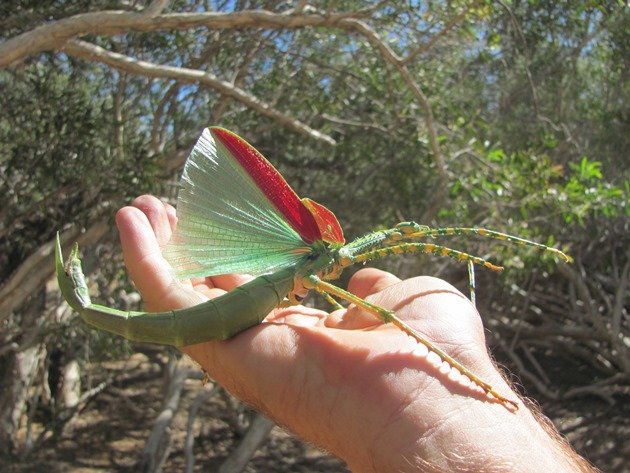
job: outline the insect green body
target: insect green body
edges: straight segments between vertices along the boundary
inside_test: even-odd
[[[259,276],[221,296],[191,308],[160,313],[126,312],[91,303],[76,246],[64,266],[58,239],[56,249],[56,270],[62,294],[88,325],[120,335],[130,340],[182,346],[213,340],[225,340],[259,323],[275,308],[299,303],[310,289],[322,295],[337,308],[341,307],[335,298],[352,303],[371,313],[385,323],[392,323],[465,375],[496,401],[516,410],[519,405],[498,393],[489,385],[387,309],[372,304],[328,282],[337,279],[345,267],[393,255],[427,253],[449,257],[468,264],[470,277],[471,296],[474,297],[474,264],[499,272],[503,269],[482,258],[430,242],[418,240],[453,235],[476,235],[551,252],[568,262],[570,258],[557,249],[502,233],[485,229],[456,227],[432,228],[412,222],[403,222],[390,229],[370,233],[346,244],[340,226],[331,211],[308,199],[299,199],[277,171],[249,144],[227,130],[215,128],[205,131],[186,164],[178,204],[178,225],[164,254],[174,268],[175,276],[186,278],[241,271]]]
[[[221,296],[190,308],[156,313],[129,311],[123,311],[92,303],[87,291],[87,287],[75,245],[64,267],[62,260],[60,242],[57,236],[56,255],[56,272],[61,292],[70,305],[78,312],[83,321],[95,328],[119,335],[131,341],[165,344],[180,347],[212,340],[225,340],[263,321],[270,311],[279,306],[293,287],[296,272],[294,268],[288,268],[272,274],[261,276]]]

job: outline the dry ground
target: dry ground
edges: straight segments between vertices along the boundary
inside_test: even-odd
[[[149,363],[143,355],[135,355],[125,362],[106,364],[107,370],[117,370],[125,375],[125,381],[113,384],[95,397],[58,439],[50,439],[26,459],[0,458],[0,471],[13,473],[36,472],[80,472],[84,473],[137,471],[137,462],[160,406],[162,383],[159,368]],[[630,472],[630,400],[617,398],[616,406],[610,406],[598,397],[584,397],[570,402],[544,404],[545,411],[576,448],[606,473]],[[276,426],[267,442],[257,452],[245,472],[347,472],[343,463],[297,440]],[[226,423],[226,404],[220,396],[216,396],[202,406],[195,424],[195,471],[214,471],[238,443],[239,439]],[[185,470],[184,442],[188,409],[201,383],[196,380],[187,380],[180,407],[172,425],[172,446],[164,472],[178,472]],[[103,367],[88,374],[94,384],[105,376]],[[566,374],[572,370],[566,366],[561,372]]]

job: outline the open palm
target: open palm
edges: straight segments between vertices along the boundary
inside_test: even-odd
[[[364,462],[367,448],[372,462],[380,462],[403,449],[412,449],[454,412],[464,412],[475,402],[501,417],[507,412],[503,407],[493,404],[460,376],[395,327],[383,325],[372,316],[353,306],[330,313],[302,306],[272,311],[264,323],[223,342],[209,342],[182,348],[215,379],[236,395],[303,437],[352,462]],[[461,362],[505,392],[510,391],[488,357],[480,318],[468,300],[449,284],[435,278],[423,277],[402,281],[389,273],[365,268],[351,279],[349,291],[392,310]],[[162,311],[188,307],[220,295],[247,281],[248,276],[228,275],[180,281],[174,279],[160,249],[168,242],[176,224],[175,209],[152,196],[142,196],[118,212],[117,219],[126,266],[149,311]],[[381,442],[390,435],[396,435],[396,442]]]

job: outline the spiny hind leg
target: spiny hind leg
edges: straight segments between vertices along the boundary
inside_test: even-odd
[[[317,291],[330,305],[334,308],[332,309],[337,310],[345,308],[327,292],[323,290],[317,290]]]
[[[384,323],[391,323],[423,345],[429,350],[438,355],[442,361],[455,368],[462,374],[468,377],[472,382],[478,386],[492,399],[500,403],[509,409],[514,411],[518,409],[518,403],[500,394],[488,383],[476,375],[471,371],[427,339],[405,322],[398,318],[394,312],[371,303],[349,292],[322,280],[315,275],[311,275],[304,279],[305,287],[316,290],[319,293],[326,293],[347,301],[360,307],[379,318]]]

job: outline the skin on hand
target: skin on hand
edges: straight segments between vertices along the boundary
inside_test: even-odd
[[[354,306],[331,313],[300,306],[274,310],[264,322],[224,342],[209,342],[183,348],[209,375],[235,395],[302,438],[344,459],[353,471],[579,471],[592,471],[548,426],[544,427],[524,405],[515,414],[494,402],[429,355],[414,340],[390,324],[384,326],[370,314],[364,313]],[[404,281],[377,269],[362,269],[352,277],[348,290],[368,301],[390,309],[506,396],[517,399],[487,354],[482,323],[476,310],[460,292],[442,280],[423,276]],[[192,306],[222,294],[247,281],[247,276],[229,275],[175,281],[161,252],[176,225],[175,208],[150,196],[141,196],[118,212],[117,219],[126,266],[149,311],[162,311]]]

